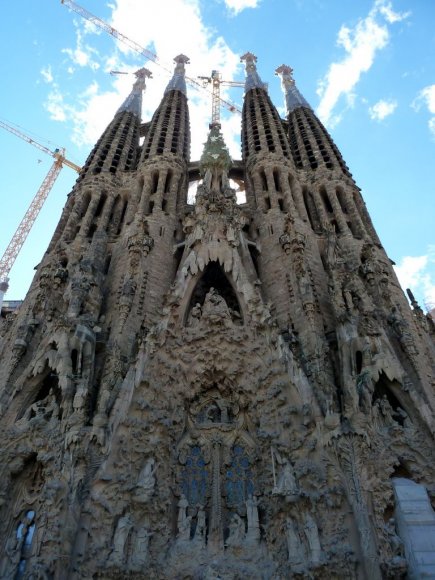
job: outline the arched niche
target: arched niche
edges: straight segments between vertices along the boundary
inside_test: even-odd
[[[31,378],[26,385],[25,398],[17,400],[16,406],[14,406],[16,415],[16,421],[25,418],[29,420],[33,419],[39,413],[45,413],[50,411],[52,417],[54,413],[59,420],[62,414],[61,407],[62,395],[60,386],[58,373],[46,363],[41,373],[35,377]]]
[[[217,261],[210,261],[201,274],[198,280],[197,276],[191,280],[191,288],[186,301],[187,305],[182,319],[185,326],[188,323],[191,312],[193,308],[198,306],[202,309],[210,298],[210,292],[224,300],[229,311],[232,322],[239,325],[243,324],[244,318],[244,313],[236,291],[230,279]]]
[[[385,373],[382,371],[374,386],[372,398],[372,404],[378,404],[383,401],[387,401],[392,410],[395,421],[401,425],[403,424],[407,414],[411,420],[415,420],[415,412],[407,394],[403,391],[399,382],[395,380],[389,380]]]

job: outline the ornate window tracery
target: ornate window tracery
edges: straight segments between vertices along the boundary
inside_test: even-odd
[[[244,505],[248,498],[253,496],[254,490],[253,476],[251,466],[251,462],[244,448],[241,445],[237,444],[233,446],[231,454],[231,463],[226,472],[226,477],[225,488],[228,507],[239,507]]]
[[[206,503],[207,483],[208,476],[207,472],[206,463],[202,450],[199,446],[192,446],[186,458],[184,467],[181,476],[181,489],[183,494],[186,498],[190,505],[203,505]]]

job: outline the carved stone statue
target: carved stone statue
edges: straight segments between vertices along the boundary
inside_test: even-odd
[[[299,496],[298,488],[294,473],[293,467],[288,459],[282,459],[281,462],[281,470],[278,476],[276,484],[273,489],[272,493],[289,497],[290,498]]]
[[[148,556],[148,551],[150,539],[153,534],[150,531],[147,525],[144,525],[137,531],[135,536],[134,547],[132,555],[131,566],[132,570],[141,571],[147,562]]]
[[[206,294],[203,307],[203,317],[208,319],[210,322],[221,323],[219,322],[231,323],[231,316],[226,301],[212,286],[207,294]]]
[[[134,493],[134,500],[140,503],[144,503],[148,502],[151,497],[153,493],[156,481],[155,474],[157,469],[157,465],[154,458],[150,457],[146,462],[145,465],[140,473],[136,486]]]
[[[393,410],[388,400],[387,395],[383,395],[382,399],[379,399],[379,406],[380,412],[383,418],[383,421],[386,426],[388,426],[392,425],[393,421]]]
[[[187,514],[187,509],[189,504],[185,496],[182,494],[178,503],[178,518],[177,522],[178,532],[177,539],[179,540],[186,541],[190,539],[191,525],[192,516]]]
[[[113,550],[109,558],[109,563],[111,564],[121,566],[124,562],[125,550],[125,546],[130,532],[132,527],[132,523],[129,515],[128,514],[121,517],[118,521],[113,540]]]
[[[258,510],[258,501],[256,497],[250,496],[246,501],[247,518],[248,526],[247,534],[246,536],[247,540],[257,542],[260,538],[260,532]]]
[[[205,512],[203,506],[199,506],[198,509],[196,526],[194,540],[197,544],[203,545],[205,544],[206,534],[206,517]]]
[[[305,518],[304,527],[304,532],[308,543],[310,554],[311,564],[317,564],[321,561],[322,553],[318,530],[317,525],[313,518],[310,514],[306,514]]]
[[[194,327],[198,326],[199,323],[201,319],[202,313],[202,309],[200,304],[196,303],[193,307],[190,313],[189,322],[189,326]]]
[[[295,566],[302,565],[305,557],[303,545],[298,531],[296,522],[290,518],[287,518],[285,525],[288,554],[288,560],[290,564]]]
[[[240,546],[243,542],[245,538],[245,524],[241,517],[237,514],[233,514],[230,521],[229,526],[229,535],[225,543],[226,547],[236,547]]]
[[[76,272],[73,276],[65,292],[64,298],[69,303],[67,316],[72,319],[76,319],[80,316],[85,315],[93,321],[97,321],[101,303],[101,291],[95,277],[92,264],[88,259],[82,259]]]

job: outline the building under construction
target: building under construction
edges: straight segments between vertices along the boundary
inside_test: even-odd
[[[434,325],[414,301],[410,308],[371,221],[361,195],[336,145],[295,85],[290,67],[279,66],[287,114],[281,119],[256,69],[256,56],[245,53],[246,83],[241,127],[243,160],[231,160],[218,122],[213,122],[200,160],[190,160],[190,121],[185,79],[186,56],[177,56],[175,71],[151,120],[141,123],[141,107],[146,71],[139,70],[134,88],[92,150],[65,205],[59,224],[22,305],[0,321],[0,519],[0,578],[202,578],[206,579],[361,578],[435,578],[435,454]],[[198,180],[195,204],[187,203],[188,185]],[[247,201],[239,205],[233,183],[244,187]]]

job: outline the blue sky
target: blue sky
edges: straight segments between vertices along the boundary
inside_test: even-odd
[[[181,52],[191,57],[187,72],[192,78],[219,69],[224,79],[243,80],[243,69],[238,57],[249,50],[258,56],[258,71],[268,85],[271,98],[283,114],[283,97],[274,69],[282,63],[292,65],[297,86],[325,124],[342,153],[362,193],[388,255],[395,261],[403,284],[412,288],[420,302],[435,303],[435,203],[435,3],[431,0],[161,0],[157,2],[146,0],[80,0],[80,4],[143,46],[157,53],[164,64],[172,68],[172,58]],[[3,5],[0,40],[3,89],[0,94],[0,119],[19,126],[29,135],[50,147],[64,146],[68,157],[81,166],[92,146],[128,92],[134,79],[131,75],[110,76],[110,70],[133,71],[144,65],[153,72],[144,97],[143,119],[147,121],[158,104],[168,79],[165,70],[144,59],[63,6],[59,0],[23,0]],[[53,159],[0,128],[0,169],[2,177],[0,192],[0,250],[2,254],[51,165]],[[60,217],[60,213],[76,177],[73,171],[65,166],[53,188],[10,274],[10,288],[5,299],[23,298]],[[198,159],[206,134],[211,105],[207,95],[188,88],[192,128],[192,159]],[[223,111],[223,133],[234,158],[240,158],[240,116]],[[243,96],[241,88],[229,89],[224,95],[241,106]]]

